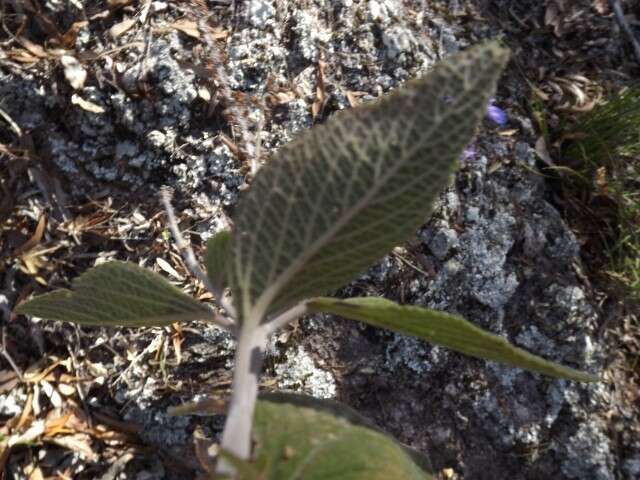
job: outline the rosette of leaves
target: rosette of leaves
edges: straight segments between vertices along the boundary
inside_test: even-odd
[[[404,306],[379,298],[337,299],[323,296],[342,286],[409,237],[427,220],[435,199],[449,183],[457,161],[482,118],[509,53],[496,43],[488,43],[458,54],[435,66],[428,74],[371,103],[337,114],[278,150],[255,177],[249,190],[240,197],[232,231],[219,233],[208,242],[205,259],[209,283],[217,293],[228,286],[234,301],[223,323],[238,335],[232,396],[221,444],[223,454],[216,473],[234,478],[327,479],[425,478],[426,473],[390,438],[362,424],[355,425],[316,405],[260,404],[254,419],[262,357],[268,336],[305,313],[325,312],[421,338],[464,354],[495,361],[556,377],[579,381],[595,381],[597,377],[546,360],[509,344],[504,338],[485,332],[459,316],[414,306]],[[206,317],[215,322],[218,314],[177,290],[158,275],[128,263],[114,262],[99,266],[79,277],[70,290],[59,290],[30,300],[17,308],[20,313],[86,324],[137,326],[160,325]],[[384,453],[386,467],[377,473],[362,466],[375,457],[374,450]],[[252,431],[257,448],[252,453]]]

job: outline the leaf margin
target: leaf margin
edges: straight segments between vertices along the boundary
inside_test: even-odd
[[[304,132],[292,141],[279,149],[269,163],[260,170],[254,179],[251,189],[239,200],[236,212],[234,235],[234,264],[231,270],[231,285],[236,308],[240,316],[259,321],[266,315],[291,306],[303,299],[327,293],[345,284],[359,272],[364,270],[396,245],[404,242],[424,221],[436,196],[427,201],[420,197],[420,220],[416,221],[417,213],[412,210],[410,223],[400,233],[398,228],[386,231],[398,230],[393,239],[386,239],[374,254],[369,250],[366,259],[360,259],[356,269],[353,264],[348,274],[331,268],[324,281],[317,271],[309,271],[319,255],[329,250],[325,244],[312,254],[295,253],[281,261],[282,250],[291,251],[289,247],[282,247],[282,242],[287,242],[285,234],[280,234],[279,247],[270,250],[263,233],[259,233],[266,214],[261,216],[259,212],[268,210],[278,204],[277,195],[266,192],[282,190],[279,185],[271,186],[270,180],[289,175],[289,183],[296,184],[302,175],[318,176],[319,172],[310,170],[297,176],[290,174],[319,154],[299,153],[309,147],[334,139],[332,133],[344,138],[343,125],[356,120],[360,121],[364,115],[378,108],[377,115],[382,118],[381,112],[391,109],[390,105],[399,100],[412,104],[426,85],[434,87],[439,75],[451,74],[462,84],[466,86],[466,95],[458,99],[457,109],[464,107],[464,119],[472,117],[463,131],[464,135],[457,131],[460,121],[447,131],[454,131],[455,149],[449,145],[447,152],[456,151],[447,168],[438,168],[438,173],[448,177],[467,143],[459,139],[470,135],[486,112],[486,105],[493,92],[502,68],[508,62],[509,52],[495,40],[471,48],[439,63],[424,76],[410,81],[391,93],[368,104],[340,112],[323,124]],[[433,104],[434,111],[445,117],[455,117],[455,108],[448,109],[439,104],[445,99],[434,100],[429,95],[423,94]],[[289,205],[300,201],[296,194],[309,201],[303,190],[294,190],[283,196]],[[427,146],[423,140],[421,149],[433,151],[435,147],[443,148],[437,136]],[[267,258],[276,257],[269,266],[256,266],[256,258]],[[372,146],[352,143],[347,143],[343,148],[361,150]],[[353,209],[358,201],[350,198],[344,207]],[[388,128],[388,124],[383,121],[376,123],[376,129]],[[294,211],[298,219],[305,217],[304,213]],[[335,247],[335,237],[326,243]],[[479,67],[483,67],[481,76],[475,74]],[[372,122],[376,115],[371,115],[366,122]],[[395,131],[394,135],[405,138],[402,133]],[[483,65],[493,60],[492,67]],[[327,234],[335,227],[326,227]],[[434,96],[446,96],[442,91]],[[337,262],[343,270],[344,262]],[[446,144],[450,144],[452,139],[448,138]],[[324,167],[321,162],[315,167]],[[387,144],[392,145],[394,140],[390,140]],[[281,224],[279,230],[286,230]],[[436,157],[443,152],[435,152]],[[436,193],[442,189],[438,185]],[[432,131],[438,130],[432,125]],[[356,257],[361,257],[362,250]],[[349,238],[350,232],[344,235]]]
[[[101,326],[147,327],[152,326],[167,326],[179,321],[188,321],[206,318],[212,315],[212,311],[204,304],[197,301],[169,282],[159,274],[131,262],[115,260],[101,264],[89,269],[72,280],[71,289],[59,289],[32,298],[15,307],[15,313],[55,320],[67,321],[83,325]],[[154,287],[157,300],[159,294],[164,295],[159,304],[168,300],[175,301],[174,307],[183,307],[182,312],[177,308],[167,310],[165,314],[152,316],[153,320],[143,320],[132,318],[121,322],[117,320],[105,320],[105,314],[102,310],[93,320],[91,310],[99,312],[98,304],[114,304],[101,295],[110,295],[106,288],[100,290],[99,283],[110,280],[109,275],[130,277],[128,281],[135,281],[134,276],[138,280],[137,287],[146,282]],[[133,295],[113,290],[114,298],[120,295],[120,302]],[[126,315],[127,307],[121,304],[111,307]],[[145,299],[136,298],[132,300],[151,303],[158,302],[150,296]]]

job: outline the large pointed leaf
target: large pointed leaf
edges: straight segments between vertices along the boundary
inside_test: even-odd
[[[118,326],[165,326],[177,321],[186,321],[206,318],[212,315],[211,310],[187,295],[154,272],[127,262],[114,261],[96,266],[75,279],[72,284],[72,290],[61,289],[34,298],[22,304],[15,310],[20,313],[44,318],[91,325]]]
[[[227,286],[228,277],[227,273],[230,262],[231,248],[230,242],[232,234],[228,231],[220,231],[208,239],[207,242],[205,257],[205,263],[207,275],[214,287],[221,290]]]
[[[257,174],[248,192],[239,199],[235,220],[232,286],[236,305],[242,317],[256,319],[306,298],[326,293],[343,285],[394,247],[408,239],[426,219],[435,198],[448,184],[456,163],[482,117],[509,53],[495,43],[488,43],[452,57],[433,68],[427,75],[400,88],[376,102],[337,114],[323,125],[313,128],[282,148]]]
[[[379,432],[353,423],[342,415],[336,416],[326,409],[286,402],[281,398],[277,402],[262,400],[258,402],[255,414],[254,435],[256,441],[252,468],[243,468],[239,480],[388,480],[392,479],[413,480],[425,480],[431,477],[420,469],[394,440]]]
[[[468,355],[509,365],[545,374],[554,377],[587,382],[599,381],[596,376],[551,362],[512,345],[505,338],[487,332],[476,326],[459,316],[433,310],[412,306],[401,306],[384,298],[368,297],[343,300],[328,298],[317,298],[310,301],[309,306],[311,311],[329,313],[364,322],[371,325],[414,336]]]

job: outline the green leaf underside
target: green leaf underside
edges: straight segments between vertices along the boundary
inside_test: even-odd
[[[286,403],[261,400],[257,405],[254,420],[254,437],[256,441],[253,466],[259,472],[259,476],[245,469],[246,475],[240,475],[240,480],[387,480],[391,479],[424,480],[431,478],[420,469],[394,440],[380,433],[351,423],[343,418],[335,416],[325,411]]]
[[[34,298],[20,305],[16,310],[19,313],[55,320],[59,320],[88,325],[140,327],[138,326],[165,326],[178,321],[187,321],[211,317],[211,310],[166,281],[162,276],[132,263],[117,261],[112,261],[93,268],[73,280],[71,290],[61,289]]]
[[[494,43],[488,43],[453,56],[435,67],[424,77],[410,82],[376,102],[338,113],[325,123],[301,134],[298,138],[281,148],[257,174],[250,189],[239,200],[235,219],[233,264],[231,283],[237,308],[243,318],[258,318],[291,305],[302,299],[327,293],[343,285],[413,234],[426,219],[437,196],[448,184],[457,161],[483,115],[500,73],[508,58],[508,52]]]
[[[371,297],[342,300],[330,298],[316,298],[309,301],[309,309],[314,312],[325,312],[360,321],[376,327],[388,329],[403,334],[410,335],[470,356],[493,361],[559,378],[588,382],[599,381],[597,376],[553,363],[510,344],[505,338],[485,331],[459,316],[433,310],[412,306],[402,306],[382,298]]]
[[[229,265],[229,257],[231,253],[231,233],[228,231],[221,231],[210,237],[207,242],[205,257],[205,263],[207,275],[214,287],[221,290],[227,286],[227,273]]]

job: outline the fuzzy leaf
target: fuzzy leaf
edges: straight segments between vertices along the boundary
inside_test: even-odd
[[[313,298],[308,305],[311,311],[329,313],[360,321],[376,327],[389,329],[402,334],[411,335],[464,354],[513,366],[559,378],[588,382],[598,381],[597,376],[560,365],[543,359],[511,344],[503,337],[487,332],[459,316],[414,306],[402,306],[382,298],[368,297],[343,300],[328,298]]]
[[[167,282],[163,277],[149,270],[127,262],[113,261],[94,267],[75,279],[72,284],[72,290],[61,289],[34,298],[22,304],[16,309],[17,313],[89,325],[138,327],[139,326],[165,326],[178,321],[186,321],[211,317],[211,310],[203,304],[184,294],[181,290]]]
[[[228,231],[220,231],[208,239],[207,242],[205,257],[205,263],[207,275],[212,284],[219,289],[224,289],[227,285],[227,274],[229,262],[229,258],[231,253],[231,233]]]
[[[449,183],[457,161],[485,113],[500,73],[508,58],[508,52],[494,43],[488,43],[453,56],[435,67],[424,77],[410,82],[376,102],[336,114],[323,125],[315,127],[280,149],[257,174],[249,190],[240,198],[235,219],[233,265],[231,283],[237,308],[243,318],[259,318],[293,304],[301,299],[324,294],[343,285],[414,233],[427,218],[435,198]]]
[[[248,475],[240,475],[241,480],[385,480],[393,479],[414,480],[424,480],[431,478],[415,464],[401,446],[387,436],[377,431],[354,424],[342,415],[334,415],[324,408],[313,408],[313,403],[303,406],[298,402],[290,403],[281,399],[277,402],[266,400],[259,401],[255,412],[254,435],[256,442],[253,465],[261,474],[256,475],[247,468],[243,469]]]
[[[434,472],[429,458],[422,453],[410,447],[398,442],[390,435],[351,407],[343,403],[330,399],[320,399],[307,395],[295,392],[279,391],[277,392],[264,392],[260,394],[260,400],[280,404],[286,404],[313,409],[319,412],[324,412],[338,418],[342,419],[351,424],[372,430],[388,437],[402,447],[403,449],[424,472]]]

